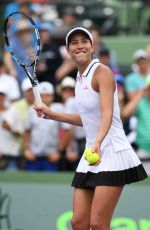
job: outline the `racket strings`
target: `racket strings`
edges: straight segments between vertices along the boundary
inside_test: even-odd
[[[36,58],[37,54],[37,40],[34,27],[28,18],[23,15],[19,15],[17,14],[11,16],[13,17],[8,20],[7,28],[9,40],[10,45],[17,59],[21,61],[24,65],[29,65],[33,64]]]

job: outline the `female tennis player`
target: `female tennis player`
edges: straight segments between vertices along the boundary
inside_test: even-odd
[[[74,230],[103,230],[110,230],[110,222],[121,193],[125,184],[127,184],[145,179],[147,175],[140,161],[135,153],[132,149],[125,135],[120,118],[117,93],[116,84],[111,71],[109,68],[101,64],[98,59],[92,59],[94,50],[93,45],[93,39],[91,33],[83,27],[77,27],[70,30],[66,37],[66,47],[69,54],[76,64],[78,69],[75,92],[75,99],[79,114],[74,115],[70,114],[54,112],[45,106],[33,106],[40,118],[43,114],[45,118],[65,122],[76,125],[83,126],[86,136],[86,148],[91,147],[94,152],[98,152],[101,158],[95,165],[89,165],[83,154],[76,171],[72,184],[75,188],[74,193],[72,226]]]

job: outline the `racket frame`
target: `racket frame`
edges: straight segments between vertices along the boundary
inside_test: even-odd
[[[38,81],[36,77],[36,69],[38,61],[38,60],[40,53],[40,37],[39,32],[33,19],[25,14],[25,13],[21,11],[18,11],[11,13],[6,19],[4,23],[4,36],[7,47],[8,50],[14,59],[22,68],[28,77],[30,79],[34,95],[36,103],[36,104],[41,105],[42,105],[42,102],[40,94],[37,87],[38,83]],[[36,57],[33,63],[29,64],[25,64],[20,61],[16,56],[13,51],[10,45],[8,36],[7,31],[7,25],[10,18],[16,14],[20,14],[27,18],[32,24],[36,35],[37,43]],[[33,67],[33,77],[32,77],[30,72],[26,69],[29,67],[33,66],[31,67]]]

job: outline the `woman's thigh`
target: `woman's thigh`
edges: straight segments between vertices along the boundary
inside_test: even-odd
[[[110,222],[114,211],[120,196],[123,189],[123,187],[107,186],[97,186],[95,189],[91,210],[91,222],[104,222],[104,221],[109,225]]]
[[[90,222],[90,216],[91,208],[94,192],[94,190],[92,189],[83,189],[75,188],[74,192],[73,203],[73,215],[74,219],[78,220],[82,220],[86,219],[87,221],[87,218]]]

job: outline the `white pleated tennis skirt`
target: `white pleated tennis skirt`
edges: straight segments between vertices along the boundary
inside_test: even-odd
[[[78,188],[93,188],[97,186],[103,186],[101,185],[110,186],[121,186],[142,180],[144,180],[147,176],[147,175],[144,168],[135,152],[134,152],[132,148],[131,148],[116,152],[113,145],[110,141],[101,152],[101,161],[99,165],[95,166],[90,166],[86,159],[84,157],[84,153],[80,161],[76,170],[75,175],[73,179],[72,186]]]

